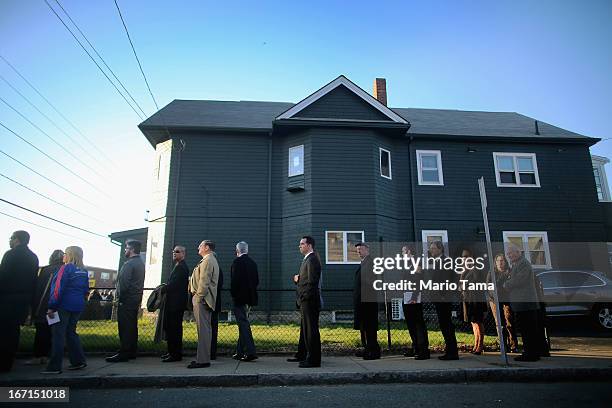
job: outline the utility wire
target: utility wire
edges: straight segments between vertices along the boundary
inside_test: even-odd
[[[108,198],[112,198],[108,194],[101,190],[89,181],[52,157],[5,125],[0,121],[0,126],[1,126],[29,145],[49,159],[54,162],[79,179],[100,193]],[[56,144],[76,160],[82,164],[87,168],[97,173],[77,157],[69,150],[54,139],[8,103],[0,96],[0,100],[17,113],[25,120],[49,138]]]
[[[7,200],[0,198],[0,201],[29,212],[39,216],[70,227],[102,238],[107,238],[107,236],[79,227],[51,217],[45,215],[30,209],[17,204]]]
[[[27,84],[60,116],[95,149],[105,158],[110,164],[114,162],[90,139],[65,116],[27,79],[4,57],[0,54],[0,58]]]
[[[130,107],[141,120],[144,120],[143,116],[138,112],[116,85],[110,78],[106,72],[102,69],[98,63],[89,52],[82,43],[55,10],[49,3],[47,0],[44,0],[50,10],[51,10],[73,37],[102,73],[112,85]],[[142,112],[142,110],[138,104],[136,104],[139,108]],[[121,82],[117,79],[118,82],[123,86]],[[111,72],[116,79],[116,77],[112,71]],[[129,93],[128,91],[128,95],[133,99]],[[144,114],[145,118],[148,115]]]
[[[43,112],[33,103],[24,95],[17,89],[5,78],[0,74],[0,79],[6,83],[11,89],[19,95],[32,107],[40,114],[48,120],[53,126],[67,137],[73,143],[82,150],[90,157],[100,164],[102,164],[99,160],[86,149],[71,136],[65,131],[54,121],[47,115]],[[97,172],[95,173],[103,178],[103,176]]]
[[[91,219],[98,222],[104,222],[103,220],[93,217],[65,204],[62,203],[46,195],[35,190],[4,174],[0,173],[0,177],[2,177],[23,188],[33,193],[67,209],[74,211],[74,212]]]
[[[0,214],[13,219],[41,228],[60,234],[69,237],[77,239],[81,239],[82,238],[72,235],[68,234],[52,228],[48,227],[17,217],[11,215],[0,211]]]
[[[96,204],[89,200],[67,189],[60,184],[56,182],[37,171],[7,153],[0,149],[0,153],[19,164],[23,167],[27,169],[56,186],[62,190],[77,198],[86,202],[97,208],[100,208]]]

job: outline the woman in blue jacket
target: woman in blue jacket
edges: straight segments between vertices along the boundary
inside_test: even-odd
[[[69,370],[78,370],[87,366],[83,350],[76,328],[80,316],[85,307],[85,300],[89,290],[88,272],[84,269],[83,260],[83,250],[77,246],[71,246],[66,248],[63,260],[64,264],[54,275],[52,279],[47,313],[51,318],[58,312],[60,321],[51,325],[52,337],[52,350],[50,359],[44,374],[61,374],[64,350],[64,344],[67,343],[70,362]]]

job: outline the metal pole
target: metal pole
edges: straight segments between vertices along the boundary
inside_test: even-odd
[[[496,313],[496,322],[501,355],[503,361],[505,365],[509,365],[504,342],[501,321],[497,283],[494,265],[488,219],[487,210],[487,206],[486,191],[484,183],[484,177],[480,177],[478,181],[483,219],[486,237],[487,248],[487,252],[489,260],[490,275],[494,286],[494,298]]]
[[[385,288],[384,293],[385,312],[387,331],[387,340],[388,350],[391,350],[391,336],[390,319],[389,306],[387,298],[387,292]],[[379,235],[379,256],[382,256],[383,252],[383,237]],[[383,281],[384,279],[384,274],[383,276]]]

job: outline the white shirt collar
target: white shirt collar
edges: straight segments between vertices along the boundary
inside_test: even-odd
[[[304,260],[311,254],[315,251],[312,251],[308,253],[304,256]]]

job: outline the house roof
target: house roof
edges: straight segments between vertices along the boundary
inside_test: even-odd
[[[552,139],[583,140],[591,145],[599,140],[560,128],[538,120],[539,135],[536,134],[536,119],[513,112],[496,112],[409,108],[391,108],[392,111],[411,124],[408,134],[423,135],[458,136],[502,138],[526,138],[543,141]],[[167,138],[164,129],[206,129],[240,131],[272,131],[274,122],[280,115],[293,108],[297,104],[281,102],[241,101],[186,100],[175,100],[140,124],[140,128],[153,146]]]

